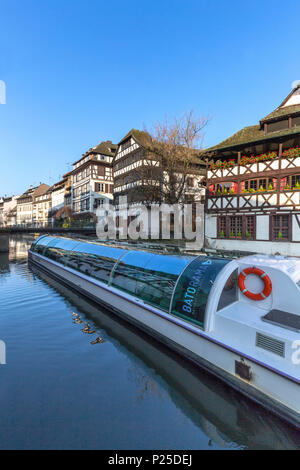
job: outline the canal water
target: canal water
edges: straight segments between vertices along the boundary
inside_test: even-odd
[[[300,433],[238,394],[208,374],[191,365],[134,328],[33,268],[27,266],[27,252],[32,236],[16,236],[10,238],[10,254],[0,254],[0,339],[6,344],[6,365],[0,365],[0,449],[233,449],[300,449]],[[82,331],[87,323],[93,333],[89,334]]]

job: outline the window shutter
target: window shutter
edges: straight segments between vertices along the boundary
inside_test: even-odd
[[[285,189],[285,188],[287,184],[287,177],[283,177],[285,178],[281,178],[281,183],[280,188],[281,190]]]

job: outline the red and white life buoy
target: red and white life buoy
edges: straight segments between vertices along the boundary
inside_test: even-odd
[[[253,300],[258,301],[263,300],[271,295],[272,289],[272,283],[270,277],[262,270],[258,268],[254,267],[250,267],[243,270],[239,275],[238,280],[238,284],[241,291],[245,296]],[[254,274],[258,276],[263,280],[264,284],[264,290],[260,293],[253,293],[245,288],[245,280],[248,274]]]

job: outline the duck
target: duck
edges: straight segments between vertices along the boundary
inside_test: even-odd
[[[94,345],[99,343],[103,343],[106,341],[104,340],[103,340],[100,336],[95,339],[96,340],[91,341],[90,345],[91,344]]]
[[[87,334],[90,334],[95,333],[95,330],[91,330],[91,326],[90,328],[89,324],[85,324],[87,325],[80,331],[82,331]]]

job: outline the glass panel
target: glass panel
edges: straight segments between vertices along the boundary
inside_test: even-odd
[[[39,254],[43,255],[45,248],[51,241],[55,240],[55,238],[50,236],[42,236],[44,237],[40,237],[35,243],[34,246],[32,246],[33,251]]]
[[[235,270],[230,276],[227,281],[224,287],[221,295],[220,298],[217,310],[220,310],[224,308],[238,300],[238,291],[237,287],[238,283],[238,270]]]
[[[127,250],[89,243],[79,242],[76,247],[76,252],[71,253],[67,265],[85,274],[95,278],[107,284],[109,281],[112,269],[119,258],[123,255],[127,253]]]
[[[180,278],[175,290],[172,306],[171,313],[177,315],[198,325],[204,327],[206,305],[210,291],[218,274],[229,261],[228,260],[200,257],[202,258],[196,258],[186,269]]]
[[[158,255],[150,253],[131,251],[124,256],[117,265],[114,271],[111,285],[131,294],[138,297],[148,303],[164,310],[168,312],[173,289],[180,273],[191,259],[187,257],[181,257]]]
[[[66,265],[68,258],[71,254],[73,249],[78,245],[78,241],[67,239],[63,239],[50,237],[51,241],[47,245],[44,251],[43,255],[48,258],[53,260],[61,264]]]
[[[44,256],[57,262],[61,264],[65,265],[68,254],[69,253],[64,250],[60,249],[54,246],[50,247],[48,247],[46,248]]]

